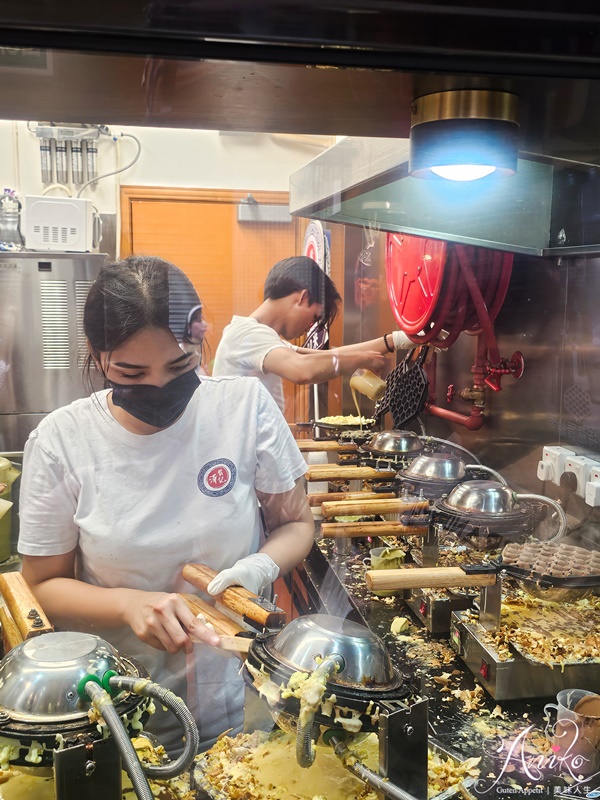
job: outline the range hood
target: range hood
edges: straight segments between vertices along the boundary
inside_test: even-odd
[[[409,140],[399,139],[349,137],[340,141],[290,177],[290,211],[292,215],[395,232],[401,232],[466,244],[538,256],[591,254],[600,252],[600,167],[555,159],[535,154],[520,154],[516,175],[508,177],[493,175],[474,181],[461,183],[440,179],[424,180],[408,176]]]

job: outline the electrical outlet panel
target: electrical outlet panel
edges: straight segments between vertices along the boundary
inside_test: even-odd
[[[559,446],[544,446],[542,454],[542,460],[538,462],[537,476],[540,481],[550,481],[557,485],[560,485],[560,478],[565,470],[565,462],[567,458],[575,456],[575,452],[569,449]]]
[[[588,481],[586,484],[585,493],[585,503],[593,507],[597,507],[600,506],[600,466],[592,468]]]
[[[600,469],[600,463],[584,456],[570,456],[565,461],[564,468],[564,472],[570,472],[574,474],[576,478],[577,484],[576,494],[582,497],[586,497],[586,485],[590,478],[591,473],[593,469]]]

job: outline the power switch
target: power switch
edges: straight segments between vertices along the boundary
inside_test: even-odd
[[[584,456],[570,456],[565,461],[564,472],[570,472],[575,475],[577,484],[576,494],[581,497],[584,497],[586,492],[586,483],[588,482],[592,469],[596,468],[600,469],[600,464],[593,460]]]
[[[565,469],[565,462],[568,457],[575,456],[575,452],[566,448],[559,446],[544,446],[542,454],[542,460],[538,462],[537,476],[540,481],[550,481],[560,486],[560,478]]]
[[[593,507],[597,507],[600,506],[600,467],[593,467],[590,473],[588,482],[586,483],[585,494],[585,503]]]

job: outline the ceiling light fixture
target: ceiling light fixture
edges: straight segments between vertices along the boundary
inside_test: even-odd
[[[467,181],[479,179],[493,173],[512,175],[516,173],[519,124],[517,120],[518,96],[509,92],[484,89],[464,89],[444,91],[421,96],[412,103],[411,115],[409,175],[421,178],[431,178],[436,176],[455,181]]]

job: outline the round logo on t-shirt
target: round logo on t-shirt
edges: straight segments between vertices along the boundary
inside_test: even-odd
[[[230,492],[236,481],[237,470],[233,462],[225,458],[210,461],[203,466],[198,475],[198,486],[201,492],[210,497],[218,497]]]

